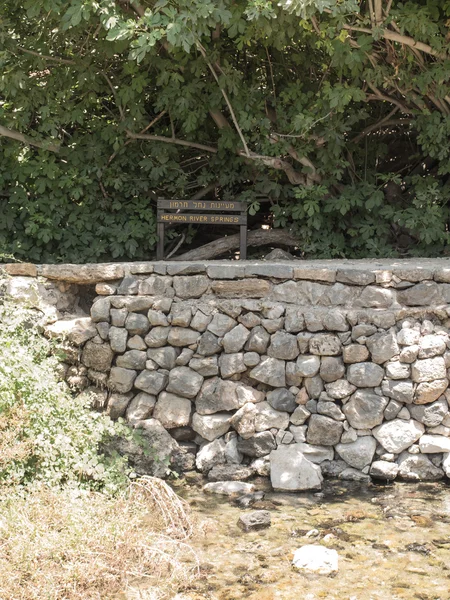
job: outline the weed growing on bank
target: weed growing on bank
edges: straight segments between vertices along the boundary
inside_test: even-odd
[[[64,382],[57,381],[57,361],[52,352],[52,344],[39,333],[37,313],[9,305],[0,298],[0,599],[5,600],[102,600],[122,598],[126,600],[165,600],[187,586],[198,574],[197,559],[188,542],[194,531],[187,506],[163,481],[149,477],[130,482],[126,458],[100,451],[113,436],[128,434],[125,426],[116,424],[105,415],[92,411],[87,400],[74,397]]]

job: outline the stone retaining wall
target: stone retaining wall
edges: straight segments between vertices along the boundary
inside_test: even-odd
[[[406,261],[220,262],[196,264],[175,262],[135,263],[115,265],[6,265],[8,295],[38,304],[39,290],[53,300],[48,336],[67,336],[79,351],[69,355],[66,377],[72,386],[91,394],[96,408],[105,408],[114,420],[121,416],[147,436],[158,455],[170,459],[174,469],[187,470],[196,467],[212,480],[245,479],[257,473],[271,476],[275,489],[320,489],[322,475],[365,481],[371,477],[383,479],[436,480],[450,474],[450,393],[448,389],[450,369],[450,260],[417,260]],[[164,473],[163,463],[147,457],[130,442],[122,441],[119,449],[130,452],[138,470]],[[95,286],[96,296],[88,316],[83,316],[76,299]],[[57,319],[65,309],[75,314]]]

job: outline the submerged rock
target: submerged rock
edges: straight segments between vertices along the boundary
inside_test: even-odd
[[[237,524],[244,532],[260,530],[271,526],[271,516],[269,512],[264,510],[254,511],[254,512],[241,515]]]
[[[294,568],[303,573],[314,573],[322,575],[330,575],[338,572],[338,554],[335,550],[324,547],[320,545],[305,545],[295,551],[293,561],[292,563]]]
[[[253,484],[237,481],[220,481],[218,482],[211,482],[202,487],[204,492],[228,496],[236,494],[250,493],[254,491],[255,487]]]

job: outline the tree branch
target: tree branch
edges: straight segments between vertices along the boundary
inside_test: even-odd
[[[412,111],[404,104],[398,100],[389,96],[382,94],[374,84],[367,80],[367,84],[374,93],[374,96],[368,94],[366,98],[367,101],[374,100],[378,100],[385,101],[389,103],[393,104],[399,108],[403,112],[406,114],[412,114]]]
[[[132,139],[140,139],[144,140],[157,141],[174,144],[182,146],[194,148],[208,152],[212,153],[216,153],[218,152],[217,148],[210,146],[206,145],[179,139],[175,138],[169,138],[164,136],[152,135],[140,133],[136,133],[126,130],[127,135]]]
[[[125,118],[125,116],[124,111],[118,99],[116,91],[113,86],[112,83],[107,75],[104,71],[100,71],[100,73],[106,81],[112,93],[117,107],[119,111],[122,122]]]
[[[41,54],[35,51],[27,49],[17,45],[17,49],[24,53],[34,56],[38,57],[45,60],[57,62],[62,64],[73,65],[78,64],[74,60],[66,59],[60,57],[48,55]]]
[[[380,32],[384,38],[416,49],[442,60],[446,60],[450,58],[448,54],[437,51],[427,44],[417,41],[410,37],[385,29]],[[371,34],[374,35],[374,31],[368,28],[352,26],[345,24],[342,27],[347,30]]]
[[[238,133],[244,147],[245,154],[248,156],[250,155],[246,141],[241,129],[237,121],[237,119],[230,101],[224,89],[220,84],[218,76],[210,62],[207,56],[205,48],[201,44],[200,42],[197,42],[197,46],[201,53],[211,72],[219,87],[227,105],[237,132]]]
[[[28,145],[34,146],[52,152],[58,152],[60,148],[60,144],[54,141],[45,142],[41,142],[25,135],[16,130],[7,128],[0,125],[0,136],[7,137]]]

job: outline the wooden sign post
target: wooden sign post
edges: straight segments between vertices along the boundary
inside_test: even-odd
[[[199,200],[200,201],[186,200],[170,200],[158,199],[157,204],[157,232],[158,236],[157,251],[157,260],[164,260],[164,240],[165,224],[171,224],[182,223],[206,225],[239,225],[240,229],[240,259],[246,259],[247,253],[247,216],[246,205],[244,202]],[[207,213],[203,215],[203,210]],[[228,214],[233,212],[238,214]]]

